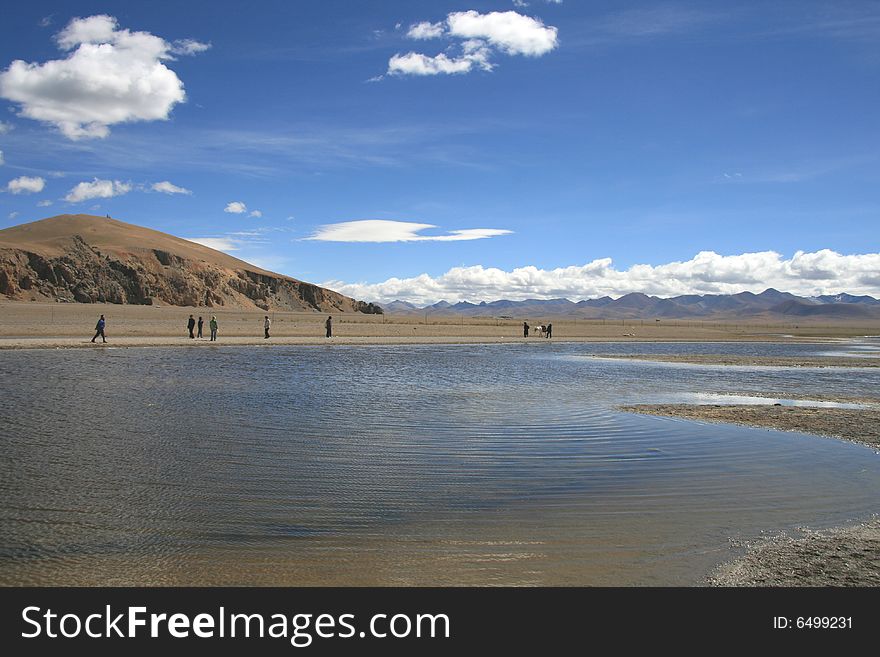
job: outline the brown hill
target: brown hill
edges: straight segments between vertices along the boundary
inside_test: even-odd
[[[265,270],[211,248],[157,231],[108,218],[86,215],[60,215],[35,222],[0,230],[0,294],[19,300],[54,300],[89,303],[152,304],[292,310],[313,310],[325,312],[382,312],[378,306],[358,301],[324,288]]]

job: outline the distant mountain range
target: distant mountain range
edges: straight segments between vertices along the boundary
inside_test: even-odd
[[[870,296],[857,296],[845,294],[802,297],[770,288],[759,294],[748,292],[725,295],[688,295],[666,298],[633,293],[614,299],[608,296],[575,302],[565,299],[511,301],[505,300],[477,303],[461,302],[453,304],[443,301],[422,308],[404,301],[395,301],[381,305],[388,314],[408,315],[428,314],[473,317],[504,317],[539,320],[543,318],[568,317],[588,319],[703,319],[708,320],[801,318],[805,320],[880,320],[880,300]]]

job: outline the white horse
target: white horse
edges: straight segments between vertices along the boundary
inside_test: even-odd
[[[546,333],[546,326],[544,325],[538,325],[533,327],[533,332],[535,335],[539,335],[541,337],[545,337]]]

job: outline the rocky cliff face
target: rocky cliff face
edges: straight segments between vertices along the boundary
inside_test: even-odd
[[[358,301],[318,286],[268,272],[229,268],[209,261],[185,257],[160,248],[142,248],[111,252],[89,244],[83,236],[76,234],[64,240],[64,247],[54,253],[37,253],[39,249],[11,248],[0,240],[0,294],[15,300],[52,300],[87,303],[148,304],[162,303],[167,305],[274,309],[279,310],[312,310],[326,312],[348,312],[381,313],[381,308],[376,305]]]

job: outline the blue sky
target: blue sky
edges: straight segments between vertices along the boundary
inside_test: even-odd
[[[5,6],[0,38],[0,228],[66,212],[106,215],[211,244],[261,266],[372,300],[406,299],[416,301],[568,296],[573,299],[635,291],[661,294],[757,290],[771,285],[803,293],[880,293],[877,219],[880,214],[880,84],[880,5],[875,2],[635,3],[537,0],[330,2],[31,2]],[[67,87],[56,65],[79,75],[76,89]],[[108,74],[127,88],[121,97],[105,85]],[[109,48],[109,59],[91,60],[87,48]]]

